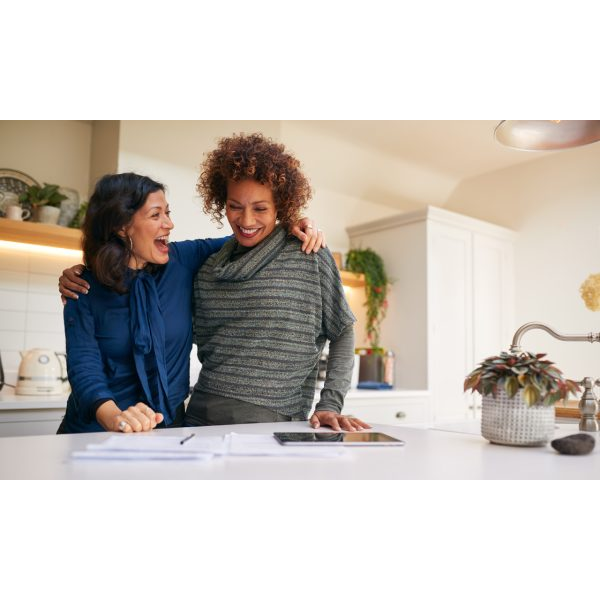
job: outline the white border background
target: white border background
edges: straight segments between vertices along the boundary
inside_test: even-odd
[[[3,64],[2,119],[381,119],[592,118],[598,114],[597,22],[584,1],[420,2],[255,1],[192,4],[184,1],[21,2],[2,7],[3,31],[0,41]],[[368,598],[558,598],[589,590],[597,561],[594,525],[597,482],[314,482],[26,482],[0,481],[2,530],[0,594],[10,599],[56,596],[63,598],[305,598],[309,597]]]

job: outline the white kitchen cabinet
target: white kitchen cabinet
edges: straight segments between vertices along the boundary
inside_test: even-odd
[[[60,424],[65,413],[65,408],[60,409],[4,410],[0,411],[0,437],[22,436],[55,434]]]
[[[513,251],[515,232],[489,223],[433,207],[426,208],[347,229],[352,247],[370,247],[381,255],[392,283],[389,299],[388,315],[382,325],[382,345],[396,352],[396,386],[409,389],[429,389],[434,420],[438,422],[475,418],[478,411],[474,396],[462,393],[464,377],[484,357],[508,349],[514,330],[514,263]]]
[[[428,391],[413,391],[395,390],[377,391],[357,390],[349,393],[345,399],[342,414],[356,417],[370,424],[397,425],[429,425],[432,421],[431,406]]]
[[[0,437],[21,436],[55,434],[65,413],[68,395],[48,396],[17,396],[12,389],[5,387],[0,393]]]

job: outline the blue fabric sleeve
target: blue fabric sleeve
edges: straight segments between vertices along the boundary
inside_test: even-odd
[[[68,299],[64,311],[64,318],[68,376],[73,392],[73,398],[78,406],[78,410],[83,419],[91,422],[96,419],[95,410],[99,400],[114,399],[114,395],[109,387],[107,379],[104,373],[104,366],[100,350],[95,337],[95,330],[94,319],[90,309],[89,298],[81,293],[78,300]]]
[[[172,242],[169,246],[181,263],[195,273],[210,255],[220,250],[225,242],[229,240],[231,236],[220,238],[213,238],[193,240],[178,242]]]

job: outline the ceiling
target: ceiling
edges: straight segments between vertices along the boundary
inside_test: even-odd
[[[472,120],[454,121],[437,121],[413,120],[411,121],[305,121],[307,125],[316,127],[346,141],[370,147],[407,162],[415,163],[440,174],[458,181],[478,175],[533,160],[545,156],[549,152],[526,152],[508,148],[499,144],[494,138],[494,130],[499,121]]]

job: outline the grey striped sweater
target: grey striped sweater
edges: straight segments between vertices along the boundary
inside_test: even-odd
[[[336,265],[328,249],[322,249],[316,254],[307,255],[300,251],[301,241],[287,235],[279,225],[266,240],[235,260],[231,260],[238,246],[235,238],[228,241],[219,252],[209,257],[197,274],[194,285],[194,337],[202,367],[196,390],[263,406],[285,415],[306,418],[313,403],[318,360],[326,339],[335,340],[355,319],[346,301]],[[344,398],[349,377],[341,379],[346,388],[333,391],[331,406],[327,406],[327,390],[322,393],[319,410],[333,410],[340,405],[332,400],[336,396]],[[350,356],[347,365],[351,368],[354,356]]]

